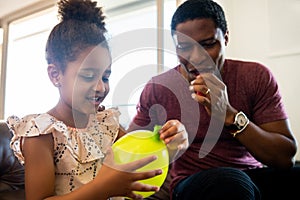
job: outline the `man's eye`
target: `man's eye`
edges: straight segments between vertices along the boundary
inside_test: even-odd
[[[217,42],[217,40],[213,40],[213,41],[201,43],[200,44],[202,47],[208,49],[206,48],[211,48],[215,46]]]
[[[193,45],[189,44],[179,44],[176,46],[178,50],[184,51],[188,51],[192,49],[193,47]]]

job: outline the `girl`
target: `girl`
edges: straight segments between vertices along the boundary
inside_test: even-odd
[[[107,199],[111,197],[124,196],[134,199],[142,199],[141,195],[135,194],[134,191],[159,191],[158,187],[140,183],[139,180],[150,178],[162,173],[160,169],[139,173],[134,171],[156,159],[154,155],[134,162],[122,165],[116,165],[113,161],[113,154],[110,147],[116,139],[125,133],[121,131],[118,121],[119,114],[116,110],[110,109],[98,111],[100,104],[109,92],[109,79],[111,72],[111,56],[105,36],[106,31],[103,14],[101,8],[96,7],[96,3],[89,0],[62,0],[58,3],[61,22],[53,28],[49,36],[46,47],[46,57],[48,64],[48,74],[52,84],[59,89],[60,98],[56,106],[46,113],[28,115],[20,119],[13,116],[8,118],[8,123],[14,135],[10,145],[21,163],[25,165],[25,186],[26,198],[31,200],[40,199],[86,199]],[[173,147],[172,152],[187,147],[187,134],[182,124],[177,121],[168,121],[161,130],[161,137],[168,145]]]

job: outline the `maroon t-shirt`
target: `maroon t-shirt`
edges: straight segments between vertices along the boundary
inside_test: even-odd
[[[163,125],[167,120],[174,119],[178,119],[184,124],[189,136],[190,147],[172,164],[171,174],[173,179],[171,185],[171,190],[177,182],[190,175],[206,169],[223,166],[228,166],[240,169],[248,169],[262,167],[262,163],[258,162],[247,150],[244,146],[223,129],[223,123],[220,131],[212,131],[211,127],[216,126],[217,128],[219,122],[211,118],[207,113],[203,106],[191,98],[191,93],[188,88],[189,84],[182,76],[179,72],[179,67],[177,67],[154,77],[147,83],[141,95],[139,103],[137,107],[137,114],[134,118],[129,129],[148,129],[152,130],[155,124]],[[224,64],[222,78],[227,87],[228,96],[230,104],[239,111],[243,111],[254,124],[258,125],[287,118],[277,83],[269,69],[259,63],[231,60],[227,59]],[[200,147],[203,153],[199,157]],[[203,146],[210,147],[203,149]]]

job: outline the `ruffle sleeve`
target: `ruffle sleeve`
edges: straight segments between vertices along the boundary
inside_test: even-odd
[[[10,145],[11,149],[13,150],[15,155],[18,159],[21,164],[25,164],[25,160],[22,153],[23,139],[25,137],[33,137],[45,134],[48,134],[53,132],[53,130],[57,130],[58,132],[62,132],[66,130],[66,126],[61,122],[60,121],[56,121],[53,117],[47,114],[31,114],[33,115],[28,115],[22,118],[20,118],[16,116],[12,116],[8,117],[7,122],[8,125],[13,134]]]
[[[7,119],[7,123],[13,134],[13,137],[10,145],[16,156],[21,164],[26,163],[22,153],[23,139],[25,137],[31,137],[48,134],[52,134],[54,139],[54,147],[55,155],[54,160],[57,162],[64,157],[70,156],[79,163],[85,163],[104,158],[104,155],[108,146],[111,146],[117,137],[119,129],[119,116],[120,114],[118,110],[108,109],[97,113],[90,118],[88,126],[86,129],[79,129],[68,127],[63,123],[47,113],[41,114],[36,114],[28,115],[22,118],[18,118],[17,116],[12,116]]]

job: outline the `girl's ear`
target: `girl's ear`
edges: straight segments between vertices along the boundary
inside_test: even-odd
[[[47,69],[48,73],[48,75],[51,81],[55,87],[60,87],[61,85],[60,81],[61,77],[61,71],[57,66],[53,64],[49,64]]]

